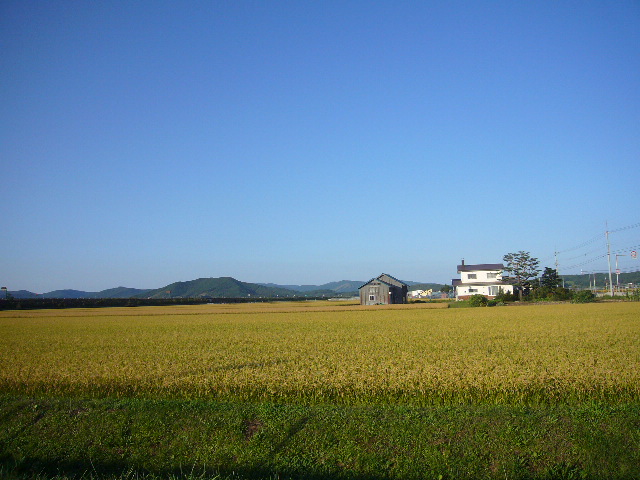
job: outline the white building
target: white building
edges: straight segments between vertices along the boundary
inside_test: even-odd
[[[418,289],[420,290],[415,290],[409,291],[409,297],[414,298],[427,298],[431,296],[434,290],[430,289],[426,290],[422,290]]]
[[[455,279],[451,282],[455,290],[457,300],[464,300],[475,294],[480,294],[490,299],[494,298],[499,292],[501,288],[504,293],[510,292],[513,293],[513,286],[502,281],[503,264],[487,264],[465,265],[463,259],[461,265],[457,265],[457,272],[461,275],[461,279]]]

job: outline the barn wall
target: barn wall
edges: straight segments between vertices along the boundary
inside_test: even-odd
[[[360,302],[362,305],[366,305],[389,304],[389,286],[377,281],[373,281],[360,288]],[[369,298],[373,295],[373,299]]]
[[[407,303],[408,287],[400,284],[404,286],[388,285],[385,281],[386,274],[379,279],[377,278],[362,286],[359,291],[360,299],[360,303],[363,305],[392,304],[398,304]],[[400,283],[393,279],[389,279],[396,283]]]

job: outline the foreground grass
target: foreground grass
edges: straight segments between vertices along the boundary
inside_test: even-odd
[[[7,477],[112,478],[317,478],[351,479],[472,478],[519,479],[532,478],[640,478],[640,405],[588,405],[532,408],[498,405],[417,408],[381,406],[289,405],[266,403],[228,403],[197,401],[161,401],[137,399],[76,399],[9,397],[0,397],[0,416],[3,426],[0,436],[1,464]]]

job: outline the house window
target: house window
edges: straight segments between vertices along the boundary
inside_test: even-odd
[[[488,274],[487,272],[487,278],[490,279],[496,279],[498,274],[494,272],[493,273],[489,272]]]
[[[375,295],[369,295],[369,301],[375,301]]]
[[[469,293],[473,293],[478,292],[478,289],[473,288],[469,288]]]
[[[475,274],[468,274],[468,279],[476,279],[477,277],[477,275]]]

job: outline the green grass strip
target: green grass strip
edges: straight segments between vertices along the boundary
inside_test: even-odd
[[[160,401],[145,399],[90,399],[14,396],[0,396],[0,477],[14,479],[38,478],[43,479],[146,479],[163,478],[212,479],[295,478],[318,479],[509,479],[625,479],[640,478],[640,404],[594,404],[547,406],[470,405],[433,407],[389,406],[300,405],[265,403],[227,403],[207,401]]]

